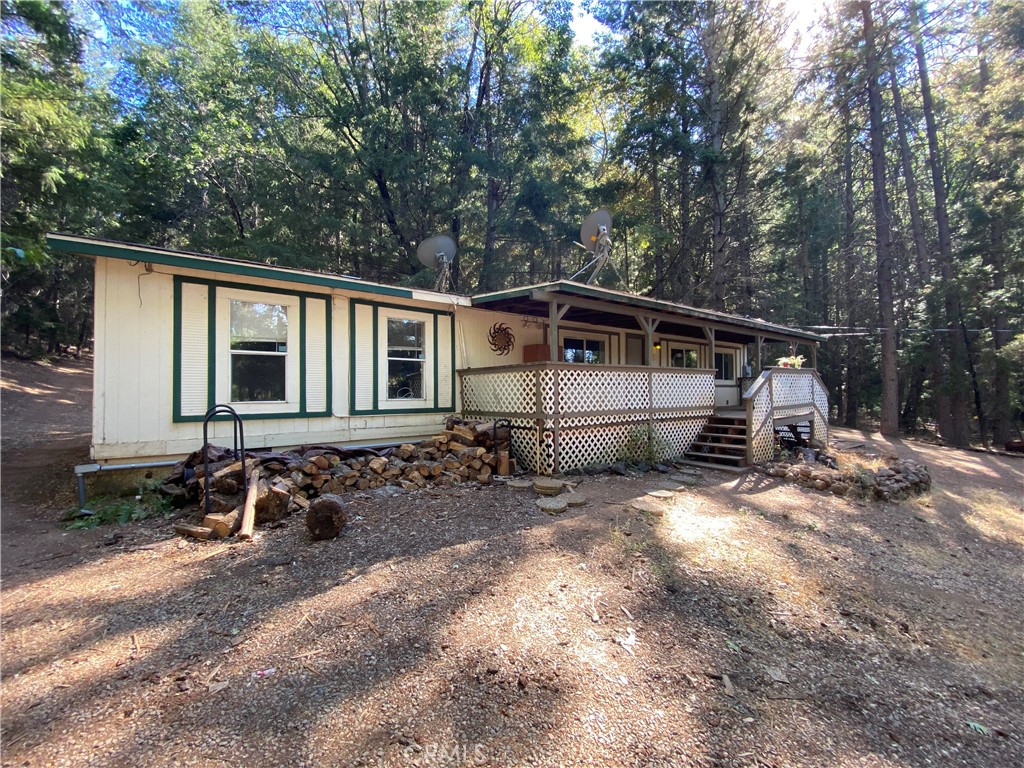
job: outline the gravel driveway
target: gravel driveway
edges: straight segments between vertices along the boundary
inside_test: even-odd
[[[585,478],[579,487],[591,502],[554,518],[536,509],[533,493],[496,486],[348,496],[352,522],[338,540],[313,544],[296,518],[248,543],[194,542],[171,536],[166,523],[128,524],[115,546],[103,546],[105,532],[63,534],[55,526],[57,510],[37,500],[51,474],[18,468],[27,448],[8,441],[8,382],[5,370],[2,691],[3,766],[343,766],[587,766],[1015,766],[1024,764],[1024,615],[1021,604],[1023,463],[1018,459],[954,451],[837,430],[838,437],[872,451],[912,455],[933,471],[933,492],[901,504],[855,503],[758,475],[705,474],[701,484],[656,500],[662,515],[632,510],[629,502],[666,483],[663,476]],[[17,540],[33,534],[57,542],[50,554]]]

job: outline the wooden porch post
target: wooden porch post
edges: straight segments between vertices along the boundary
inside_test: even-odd
[[[755,353],[755,376],[759,376],[762,370],[762,356],[763,336],[758,335],[756,338]]]
[[[559,321],[566,313],[569,308],[568,304],[559,307],[556,301],[552,300],[549,303],[549,348],[550,360],[553,362],[562,362],[558,353]]]
[[[814,342],[811,346],[811,367],[817,371],[817,355],[818,343]]]
[[[710,357],[708,363],[708,368],[714,368],[715,366],[714,358],[716,350],[715,339],[715,328],[704,327],[703,329],[706,337],[710,344]]]
[[[660,322],[658,319],[637,315],[636,319],[641,328],[645,333],[647,349],[647,363],[649,367],[654,367],[654,333]]]

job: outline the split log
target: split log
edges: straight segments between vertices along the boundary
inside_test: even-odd
[[[504,476],[509,475],[511,470],[509,453],[506,451],[500,451],[498,457],[497,474]]]
[[[242,517],[241,527],[238,533],[238,537],[242,540],[251,540],[253,535],[253,529],[255,521],[255,506],[258,490],[258,482],[260,477],[258,469],[254,469],[249,477],[249,482]]]
[[[213,532],[210,528],[183,523],[176,523],[173,528],[177,533],[202,540],[208,540],[212,537]]]
[[[215,494],[210,493],[209,514],[213,514],[222,515],[230,513],[237,505],[237,500],[233,502],[227,500]],[[206,501],[205,497],[200,497],[200,507],[206,514]]]
[[[344,502],[340,496],[330,494],[321,496],[310,504],[306,514],[306,525],[314,540],[323,540],[337,538],[346,523],[347,519],[344,506]]]
[[[375,457],[369,461],[369,469],[378,474],[382,473],[388,465],[387,459],[380,457]]]
[[[271,485],[265,480],[261,478],[258,482],[254,516],[256,524],[264,524],[278,521],[287,516],[290,497],[289,493],[276,485]]]
[[[226,514],[213,514],[205,515],[201,526],[211,529],[212,533],[212,538],[225,538],[229,536],[237,530],[241,523],[241,508],[236,508]]]

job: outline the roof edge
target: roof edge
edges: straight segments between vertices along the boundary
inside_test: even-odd
[[[468,297],[419,289],[399,287],[330,274],[266,264],[208,254],[176,250],[64,233],[46,233],[46,244],[56,252],[133,261],[142,261],[174,267],[195,269],[201,271],[302,284],[391,297],[465,306],[471,305]]]

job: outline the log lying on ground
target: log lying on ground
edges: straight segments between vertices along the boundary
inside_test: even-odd
[[[327,494],[318,498],[310,504],[306,514],[306,526],[314,540],[324,540],[336,538],[344,527],[347,521],[344,502],[341,497],[333,494]]]

